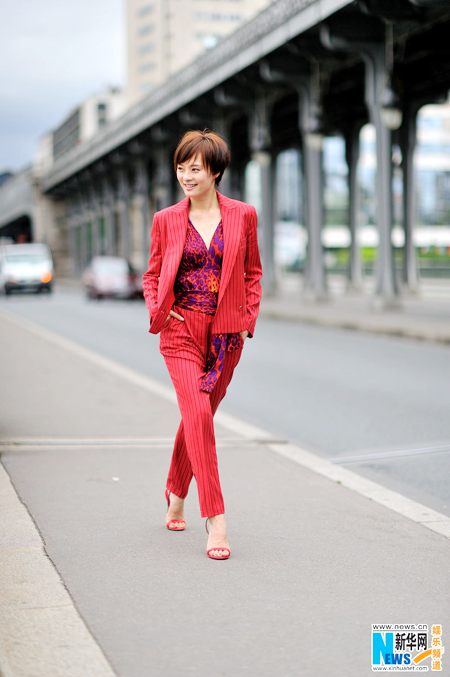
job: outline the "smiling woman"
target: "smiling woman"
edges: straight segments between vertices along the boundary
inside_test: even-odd
[[[213,416],[225,394],[241,355],[245,339],[253,335],[261,297],[260,279],[262,275],[256,231],[257,221],[253,206],[224,197],[216,189],[230,160],[229,148],[222,138],[210,130],[186,132],[174,154],[174,166],[178,180],[186,196],[182,202],[155,214],[152,230],[149,268],[143,279],[144,294],[150,315],[150,333],[161,333],[160,347],[175,388],[182,419],[176,438],[167,484],[166,495],[168,506],[166,525],[171,531],[182,531],[186,528],[183,507],[192,477],[196,477],[201,513],[211,525],[207,549],[208,556],[213,559],[227,559],[230,555],[224,512],[224,503],[219,480],[213,421]]]
[[[176,150],[174,156],[174,168],[177,173],[178,179],[178,169],[189,160],[199,159],[207,170],[214,175],[215,185],[219,185],[224,173],[230,162],[230,153],[227,145],[223,139],[218,135],[212,132],[205,131],[203,132],[192,131],[186,133],[183,137]]]

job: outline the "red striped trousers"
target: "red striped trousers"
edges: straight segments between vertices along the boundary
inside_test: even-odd
[[[161,331],[160,350],[163,355],[177,394],[177,399],[182,419],[176,436],[173,454],[166,485],[169,491],[182,498],[186,497],[192,477],[196,478],[201,516],[206,517],[225,513],[224,504],[219,478],[213,419],[214,414],[224,396],[242,352],[242,348],[226,354],[223,369],[211,394],[200,391],[200,380],[206,371],[206,362],[211,336],[211,326],[213,317],[200,312],[190,311],[174,306],[173,310],[184,317],[184,322],[171,317]]]

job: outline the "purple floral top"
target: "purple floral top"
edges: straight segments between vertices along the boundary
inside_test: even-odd
[[[189,219],[183,253],[174,287],[175,297],[175,304],[182,308],[212,315],[216,312],[222,267],[224,244],[222,219],[218,225],[212,237],[209,249],[207,249],[204,241]],[[211,393],[222,371],[226,352],[236,350],[243,345],[243,340],[239,332],[212,336],[206,364],[207,371],[201,380],[200,390]]]
[[[174,288],[176,303],[180,307],[201,312],[210,315],[214,315],[216,311],[221,275],[224,243],[223,236],[223,225],[221,220],[214,233],[208,251],[203,239],[189,219],[184,249]]]

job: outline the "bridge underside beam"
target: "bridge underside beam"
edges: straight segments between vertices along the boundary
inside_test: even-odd
[[[133,235],[136,207],[148,221],[153,210],[162,208],[178,199],[171,158],[177,142],[187,128],[217,127],[229,142],[233,161],[221,188],[232,197],[243,199],[245,167],[252,156],[260,159],[263,203],[261,219],[266,290],[274,291],[273,240],[276,215],[272,206],[273,178],[270,161],[282,149],[301,148],[305,170],[306,224],[309,234],[306,286],[319,298],[327,295],[321,241],[323,221],[321,153],[305,143],[313,119],[320,117],[321,135],[341,135],[347,139],[350,195],[349,226],[352,236],[349,282],[359,288],[362,281],[356,233],[357,225],[356,183],[357,137],[349,132],[372,120],[377,130],[377,223],[380,239],[375,297],[384,305],[395,304],[398,295],[391,240],[391,134],[382,121],[380,92],[388,75],[401,84],[403,113],[416,105],[438,100],[450,88],[450,11],[446,3],[431,0],[421,6],[419,1],[401,0],[380,3],[364,0],[365,15],[361,3],[332,0],[294,0],[272,4],[265,12],[149,96],[91,142],[60,159],[42,181],[42,189],[52,195],[68,196],[74,193],[69,180],[88,168],[95,174],[96,165],[103,163],[101,203],[108,253],[120,251],[138,257],[135,242],[148,247],[148,230],[142,235],[140,225]],[[409,286],[414,286],[412,233],[413,205],[405,201],[405,221],[407,233],[406,266]],[[307,89],[317,71],[321,80],[318,100],[299,101],[299,86]],[[332,52],[323,45],[323,31],[342,37],[347,41],[346,48]],[[385,24],[393,25],[393,64],[385,64]],[[135,143],[145,148],[145,168],[136,169],[136,156],[131,146]],[[405,195],[411,194],[411,167],[404,165]],[[111,188],[120,192],[120,201],[111,208]],[[119,154],[124,167],[118,172],[113,159]],[[131,177],[140,174],[140,185],[147,185],[147,195]],[[403,139],[402,144],[412,159],[411,143]],[[299,115],[307,121],[299,127]],[[123,227],[115,227],[118,218]]]

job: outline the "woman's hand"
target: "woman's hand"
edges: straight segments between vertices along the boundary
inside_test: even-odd
[[[180,321],[184,321],[184,319],[183,317],[172,310],[169,313],[169,314],[166,319],[165,324],[166,324],[171,316],[179,320]]]
[[[248,336],[249,335],[249,331],[247,330],[242,331],[244,332],[240,332],[241,338],[242,336],[243,341],[245,341],[245,340]]]

